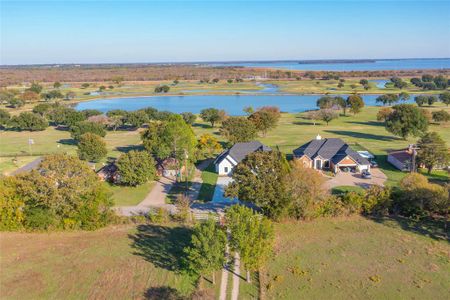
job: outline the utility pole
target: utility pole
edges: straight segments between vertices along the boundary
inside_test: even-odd
[[[410,146],[410,148],[412,151],[412,158],[411,165],[412,163],[410,170],[411,173],[417,172],[416,162],[417,150],[420,148],[416,147],[418,146],[414,144]]]
[[[186,149],[184,150],[185,158],[185,173],[186,189],[186,196],[188,196],[188,162],[187,164],[188,158],[188,153]]]

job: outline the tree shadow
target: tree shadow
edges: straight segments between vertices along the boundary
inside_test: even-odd
[[[61,139],[57,141],[58,144],[67,145],[77,145],[77,144],[76,140],[72,139]]]
[[[148,289],[144,294],[144,299],[151,300],[162,300],[160,299],[169,300],[183,300],[188,298],[181,296],[177,290],[171,287],[167,286],[161,286],[159,287],[153,287]]]
[[[368,121],[364,122],[358,121],[347,121],[346,123],[361,125],[367,125],[371,126],[384,127],[384,123],[383,122],[373,121]]]
[[[296,121],[292,123],[295,125],[299,125],[314,126],[319,126],[323,124],[319,122],[317,122],[315,124],[312,122]]]
[[[445,218],[435,219],[431,218],[427,218],[420,220],[415,220],[404,217],[398,216],[386,216],[382,217],[367,217],[370,219],[378,223],[391,227],[395,227],[400,226],[404,230],[429,237],[436,240],[445,240],[450,241],[450,228],[448,225],[446,229],[446,222]]]
[[[197,127],[205,129],[209,129],[213,128],[210,124],[198,123],[194,123],[193,122],[192,127]]]
[[[146,260],[158,267],[171,271],[182,271],[184,256],[183,249],[190,244],[190,238],[192,230],[186,227],[174,227],[151,224],[138,225],[136,234],[129,235],[129,237],[132,241],[132,247],[136,250],[133,254],[141,256]]]
[[[391,141],[400,140],[400,138],[388,136],[373,134],[358,132],[351,131],[337,130],[323,130],[326,132],[338,135],[349,136],[349,137],[358,138],[369,139],[383,141]]]
[[[132,150],[139,151],[144,149],[143,145],[129,145],[125,146],[120,146],[116,147],[116,150],[123,153],[127,153]]]

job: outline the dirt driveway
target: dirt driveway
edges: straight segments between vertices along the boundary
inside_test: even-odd
[[[366,179],[362,178],[361,174],[357,173],[345,172],[340,172],[333,177],[325,183],[325,186],[330,189],[334,187],[341,186],[359,186],[363,188],[367,188],[373,185],[378,185],[383,186],[385,181],[387,180],[387,176],[378,168],[371,169],[372,177],[371,179]]]

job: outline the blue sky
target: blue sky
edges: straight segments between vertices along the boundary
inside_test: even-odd
[[[450,57],[450,1],[276,1],[123,1],[1,1],[0,64],[148,62],[208,61],[347,58],[391,58]]]

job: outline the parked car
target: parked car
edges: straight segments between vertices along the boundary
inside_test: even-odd
[[[374,160],[370,160],[371,167],[373,168],[377,168],[378,166],[377,162]]]
[[[362,177],[362,178],[367,179],[371,179],[372,177],[371,173],[369,171],[365,170],[361,173]]]

